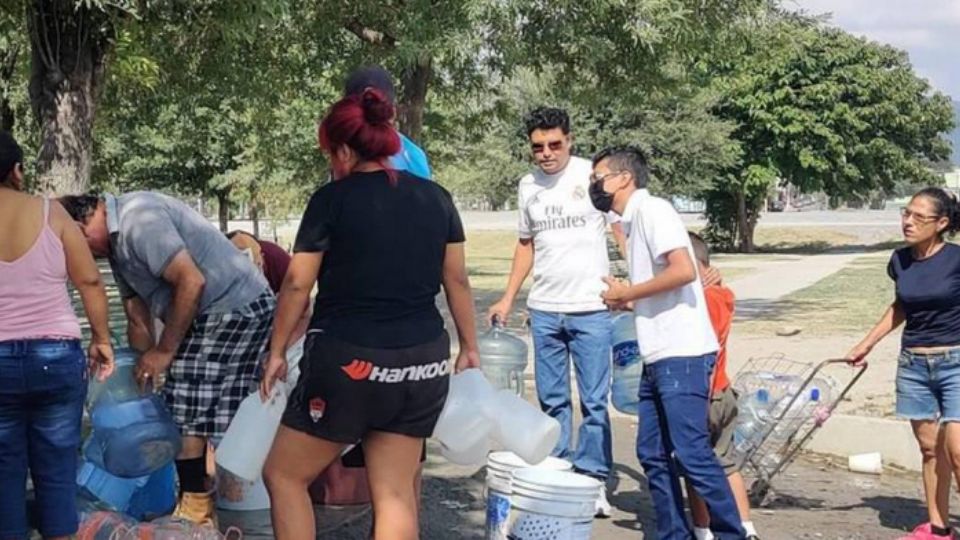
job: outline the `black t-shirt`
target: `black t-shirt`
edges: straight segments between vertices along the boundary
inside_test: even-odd
[[[899,249],[894,252],[888,265],[888,274],[896,283],[896,297],[906,317],[902,340],[903,348],[960,345],[960,245],[946,244],[940,251],[926,259],[916,261],[909,247]]]
[[[441,334],[444,324],[435,302],[442,280],[442,268],[447,244],[465,242],[463,228],[450,194],[435,182],[426,182],[402,171],[396,171],[396,183],[392,183],[385,172],[355,173],[321,187],[312,197],[303,216],[293,252],[324,252],[311,328],[320,329],[348,343],[375,348],[401,348],[430,342]]]

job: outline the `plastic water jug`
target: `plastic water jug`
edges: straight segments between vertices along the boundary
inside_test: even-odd
[[[445,404],[436,425],[432,436],[441,443],[445,455],[457,462],[468,461],[482,453],[478,462],[485,460],[485,448],[489,449],[489,438],[494,426],[493,419],[496,397],[496,391],[487,380],[480,369],[468,369],[450,377],[450,386]]]
[[[84,448],[84,456],[90,461],[110,473],[123,478],[135,478],[149,475],[173,461],[181,447],[180,435],[162,398],[154,393],[125,401],[117,402],[107,395],[100,398],[91,413],[93,432]]]
[[[613,328],[612,367],[613,373],[611,391],[611,398],[613,406],[618,410],[626,414],[638,415],[639,403],[638,397],[643,368],[643,363],[640,356],[633,313],[621,313],[613,318]]]
[[[504,448],[514,453],[528,463],[539,463],[547,457],[559,441],[561,428],[557,420],[544,413],[537,407],[507,390],[500,390],[496,397],[496,411],[492,417],[496,421],[493,437]]]
[[[288,375],[286,384],[276,383],[269,399],[265,403],[261,399],[259,392],[253,392],[243,400],[218,447],[216,454],[216,464],[241,479],[251,482],[259,480],[267,457],[278,429],[282,415],[286,407],[288,397],[296,383],[294,373],[303,355],[303,338],[287,349]]]
[[[748,396],[762,389],[766,391],[769,403],[776,403],[785,397],[792,395],[798,390],[804,381],[800,376],[763,371],[752,371],[739,374],[734,382],[734,387],[741,396]]]
[[[478,338],[478,348],[481,361],[481,368],[489,381],[496,389],[508,389],[520,396],[524,396],[524,372],[527,365],[528,347],[525,341],[505,330],[501,322],[495,319],[491,329]]]
[[[134,478],[121,478],[113,475],[90,462],[83,462],[78,470],[77,481],[81,496],[96,502],[99,507],[117,511],[139,520],[147,519],[169,513],[175,506],[176,473],[173,463],[168,464],[149,476]]]
[[[744,453],[750,450],[756,445],[771,421],[771,412],[773,405],[770,401],[769,392],[762,388],[750,394],[743,395],[738,404],[738,414],[737,423],[734,434],[734,444],[738,452]]]
[[[777,425],[772,434],[775,439],[785,441],[795,435],[808,420],[812,421],[816,420],[818,410],[827,406],[830,402],[834,388],[833,382],[819,377],[813,379],[799,396],[790,405],[791,396],[786,396],[778,402],[771,413],[774,418],[778,418],[782,412],[784,417]],[[784,408],[789,405],[789,409],[784,412]]]

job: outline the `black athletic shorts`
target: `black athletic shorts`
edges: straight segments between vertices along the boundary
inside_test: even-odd
[[[322,332],[313,332],[307,337],[300,377],[282,418],[283,425],[319,438],[349,444],[359,442],[368,431],[382,431],[423,438],[431,436],[446,399],[449,383],[448,378],[453,366],[449,352],[449,336],[445,331],[436,339],[428,343],[401,349],[374,349],[346,343]]]

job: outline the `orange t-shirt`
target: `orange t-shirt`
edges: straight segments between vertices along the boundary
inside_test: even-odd
[[[726,347],[735,309],[735,298],[733,292],[727,287],[720,285],[713,285],[704,288],[704,294],[712,326],[716,334],[719,345],[711,390],[711,396],[724,390],[731,384],[726,371]]]

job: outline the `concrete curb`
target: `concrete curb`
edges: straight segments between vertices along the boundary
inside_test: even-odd
[[[845,460],[849,455],[872,452],[880,452],[884,466],[891,465],[913,471],[921,471],[921,456],[909,422],[904,420],[835,414],[814,435],[806,446],[805,450],[836,456]]]

